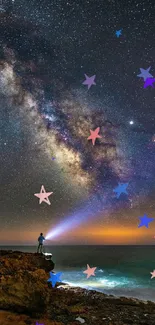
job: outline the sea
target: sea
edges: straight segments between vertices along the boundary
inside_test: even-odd
[[[86,288],[89,290],[95,290],[110,295],[129,297],[145,300],[155,301],[155,278],[151,278],[151,274],[155,269],[155,246],[91,246],[93,245],[85,246],[44,246],[44,251],[47,253],[53,253],[52,258],[55,264],[54,272],[62,272],[61,278],[62,282],[68,283],[69,285],[79,287]],[[32,253],[36,252],[37,246],[1,246],[0,249],[9,249]],[[96,267],[95,275],[87,279],[87,275],[83,273],[87,268],[87,263],[91,267]]]

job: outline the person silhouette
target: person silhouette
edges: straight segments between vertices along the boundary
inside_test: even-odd
[[[38,246],[37,253],[40,253],[38,252],[42,253],[43,247],[43,242],[45,239],[42,232],[41,234],[40,232],[40,236],[38,238],[39,245]]]

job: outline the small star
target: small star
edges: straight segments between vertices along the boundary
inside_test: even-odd
[[[96,82],[95,84],[94,80],[96,76],[97,75],[94,75],[90,77],[88,77],[85,73],[85,77],[86,79],[82,84],[84,85],[88,85],[88,91],[92,85],[96,85]]]
[[[152,142],[155,142],[155,135],[153,135],[152,140]]]
[[[151,86],[153,88],[154,88],[153,85],[153,84],[155,81],[155,79],[153,78],[147,78],[144,84],[144,88],[148,88],[146,87]]]
[[[52,156],[52,160],[55,160],[57,158],[53,157]]]
[[[115,33],[118,38],[119,38],[120,35],[122,35],[122,29],[119,30],[115,32],[117,33]]]
[[[96,275],[94,273],[97,267],[90,268],[88,264],[87,265],[87,270],[83,271],[83,273],[87,274],[87,279],[91,276],[93,275],[94,276]]]
[[[147,215],[145,213],[143,217],[139,217],[141,221],[141,222],[138,227],[139,228],[143,226],[146,226],[148,229],[148,224],[154,220],[154,218],[151,218],[147,217]]]
[[[116,193],[117,193],[117,198],[119,198],[122,192],[123,193],[128,194],[126,190],[127,187],[129,183],[119,183],[119,185],[112,191]]]
[[[50,200],[49,202],[48,195],[49,197],[52,193],[53,195],[53,192],[46,192],[44,186],[42,185],[40,193],[34,194],[34,195],[40,199],[39,204],[41,204],[43,202],[48,203],[46,204],[51,205]]]
[[[154,271],[149,273],[152,275],[151,279],[155,277],[155,269]]]
[[[141,74],[140,74],[136,76],[141,77],[145,80],[144,81],[148,78],[153,78],[153,77],[149,72],[151,68],[151,65],[149,68],[145,70],[146,69],[140,68]]]
[[[61,277],[62,272],[57,272],[59,273],[55,274],[51,272],[50,273],[50,277],[47,281],[47,282],[51,282],[52,283],[52,287],[55,287],[56,283],[57,282],[61,282],[60,275]]]
[[[128,123],[131,125],[135,124],[134,123],[132,120]]]
[[[98,134],[100,130],[100,127],[96,128],[93,132],[93,130],[90,130],[91,135],[86,139],[88,140],[92,140],[93,146],[95,144],[96,138],[103,138],[99,135]]]

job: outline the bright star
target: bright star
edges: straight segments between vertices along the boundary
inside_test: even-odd
[[[135,124],[134,123],[132,120],[128,123],[131,125]]]

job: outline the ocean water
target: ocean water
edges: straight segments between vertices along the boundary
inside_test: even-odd
[[[44,246],[45,252],[53,254],[53,260],[55,263],[55,272],[62,272],[61,280],[73,286],[77,286],[91,290],[96,290],[108,294],[112,294],[116,296],[120,296],[133,297],[145,300],[155,301],[155,278],[151,279],[151,273],[155,268],[155,246],[50,246]],[[36,246],[6,246],[8,247],[1,246],[0,249],[6,249],[19,250],[25,252],[36,252]],[[87,275],[82,272],[87,269],[87,263],[91,267],[97,267],[95,275],[87,279]]]

